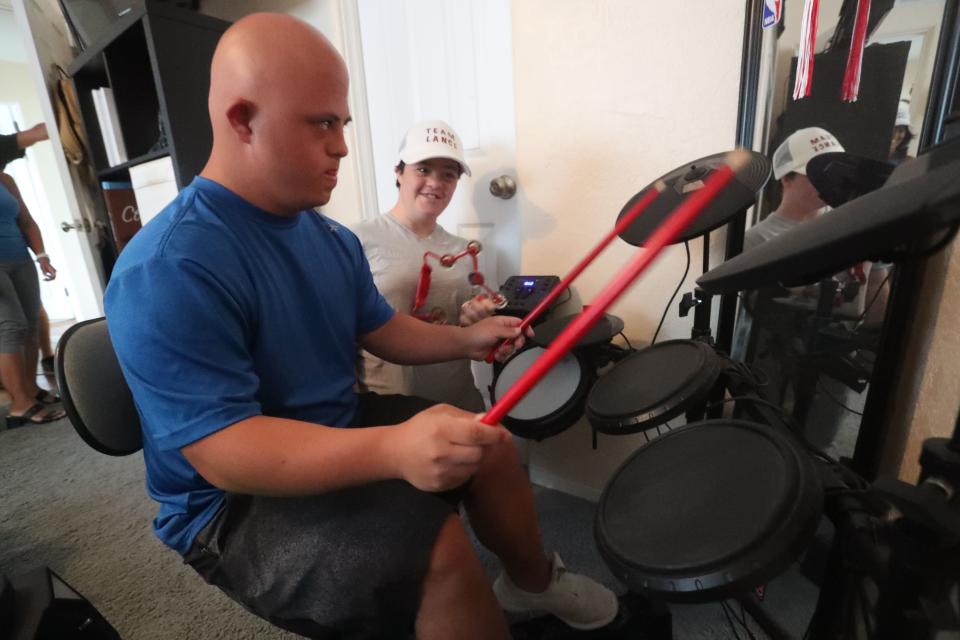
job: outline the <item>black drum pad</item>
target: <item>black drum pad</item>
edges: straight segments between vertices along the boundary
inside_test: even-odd
[[[613,573],[633,590],[675,602],[706,602],[746,593],[782,571],[798,556],[812,538],[822,510],[823,490],[810,457],[792,436],[769,426],[734,420],[719,420],[696,423],[671,431],[640,448],[617,470],[605,488],[596,514],[595,533],[599,549]]]
[[[573,348],[591,347],[608,343],[619,333],[624,329],[623,320],[616,316],[605,314],[578,341]],[[582,314],[579,313],[552,319],[543,323],[536,327],[534,336],[530,340],[533,344],[546,348],[555,340],[564,329]]]
[[[710,174],[724,164],[727,154],[723,152],[704,157],[679,167],[662,176],[639,192],[626,203],[618,216],[618,221],[661,180],[667,187],[632,224],[619,234],[624,241],[635,246],[643,246],[661,225],[689,195],[702,187]],[[691,240],[723,225],[736,215],[754,204],[757,193],[771,177],[771,163],[764,155],[750,150],[748,163],[737,171],[732,182],[711,200],[691,224],[679,234],[674,243]]]
[[[706,343],[690,340],[673,340],[656,344],[628,356],[603,375],[592,388],[587,400],[587,415],[592,425],[600,432],[617,435],[637,432],[656,427],[681,414],[693,404],[704,399],[719,377],[721,370],[721,361],[715,351]]]

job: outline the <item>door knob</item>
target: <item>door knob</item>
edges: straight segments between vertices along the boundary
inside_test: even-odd
[[[60,227],[63,232],[68,232],[71,230],[75,230],[87,232],[91,231],[91,226],[88,220],[84,219],[75,219],[73,224],[66,222],[61,223]]]
[[[511,177],[507,175],[502,175],[491,180],[489,188],[491,194],[495,196],[506,200],[511,198],[515,195],[517,187],[515,180]]]

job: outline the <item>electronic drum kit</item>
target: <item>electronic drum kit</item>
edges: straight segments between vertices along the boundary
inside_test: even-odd
[[[611,341],[624,330],[624,322],[616,316],[604,314],[545,377],[503,418],[503,424],[518,436],[540,440],[566,430],[586,413],[594,432],[616,435],[640,433],[666,425],[668,421],[687,412],[689,418],[703,415],[703,404],[725,365],[709,341],[675,340],[659,343],[638,351],[617,346]],[[641,248],[681,202],[704,185],[704,180],[725,162],[726,152],[698,159],[659,178],[628,201],[618,217],[619,238]],[[682,242],[708,234],[751,205],[771,174],[770,162],[761,154],[743,152],[746,160],[727,185],[673,241]],[[513,355],[506,363],[496,366],[489,396],[494,405],[566,327],[577,318],[576,313],[537,324],[531,347]],[[645,201],[647,205],[636,215],[635,204]],[[569,283],[566,277],[556,288],[564,289]],[[613,362],[611,369],[598,373]]]
[[[619,318],[603,313],[612,301],[604,292],[580,315],[554,319],[537,326],[534,344],[497,367],[491,391],[492,415],[517,435],[538,440],[559,434],[585,415],[596,432],[614,435],[658,431],[617,469],[606,484],[596,512],[595,537],[603,560],[631,592],[658,602],[714,602],[736,597],[748,603],[748,594],[782,572],[808,548],[823,515],[830,517],[846,547],[837,547],[809,631],[811,638],[849,637],[852,619],[878,638],[926,638],[939,629],[960,628],[955,599],[960,571],[960,513],[954,491],[960,487],[960,420],[952,439],[927,440],[920,464],[925,470],[919,487],[889,480],[870,483],[806,444],[783,411],[763,400],[748,368],[724,355],[701,325],[692,340],[668,340],[636,351],[611,344],[624,325]],[[812,182],[836,202],[838,208],[704,273],[697,281],[706,298],[777,284],[792,286],[814,282],[864,260],[899,261],[926,255],[948,244],[960,225],[960,139],[940,145],[894,170],[848,154],[825,154],[807,169]],[[728,164],[728,154],[717,154],[689,163],[660,178],[628,202],[620,216],[637,214],[619,236],[648,251],[659,231]],[[707,234],[750,207],[771,173],[765,157],[747,152],[725,185],[700,201],[699,216],[669,239],[675,243]],[[716,419],[727,392],[741,414],[754,420]],[[789,637],[761,611],[748,607],[756,622],[774,637]],[[855,584],[853,573],[874,584],[874,598],[858,601]],[[905,560],[904,548],[916,538],[928,545]],[[684,414],[687,425],[670,429],[668,422]],[[867,525],[874,537],[862,535]]]

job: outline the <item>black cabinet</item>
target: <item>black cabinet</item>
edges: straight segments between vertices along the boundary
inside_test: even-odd
[[[217,42],[230,23],[153,0],[145,0],[143,4],[125,15],[114,24],[111,30],[81,53],[67,70],[74,82],[95,171],[100,180],[128,180],[130,166],[168,155],[171,159],[178,188],[185,187],[202,168],[211,150],[212,133],[207,110],[210,64]],[[106,86],[112,90],[121,132],[129,160],[115,167],[109,165],[91,90]]]

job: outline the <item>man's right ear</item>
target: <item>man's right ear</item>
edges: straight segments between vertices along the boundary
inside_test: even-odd
[[[256,112],[256,106],[251,102],[241,99],[230,105],[226,112],[227,119],[231,127],[241,141],[245,143],[249,142],[252,136],[252,120]]]

